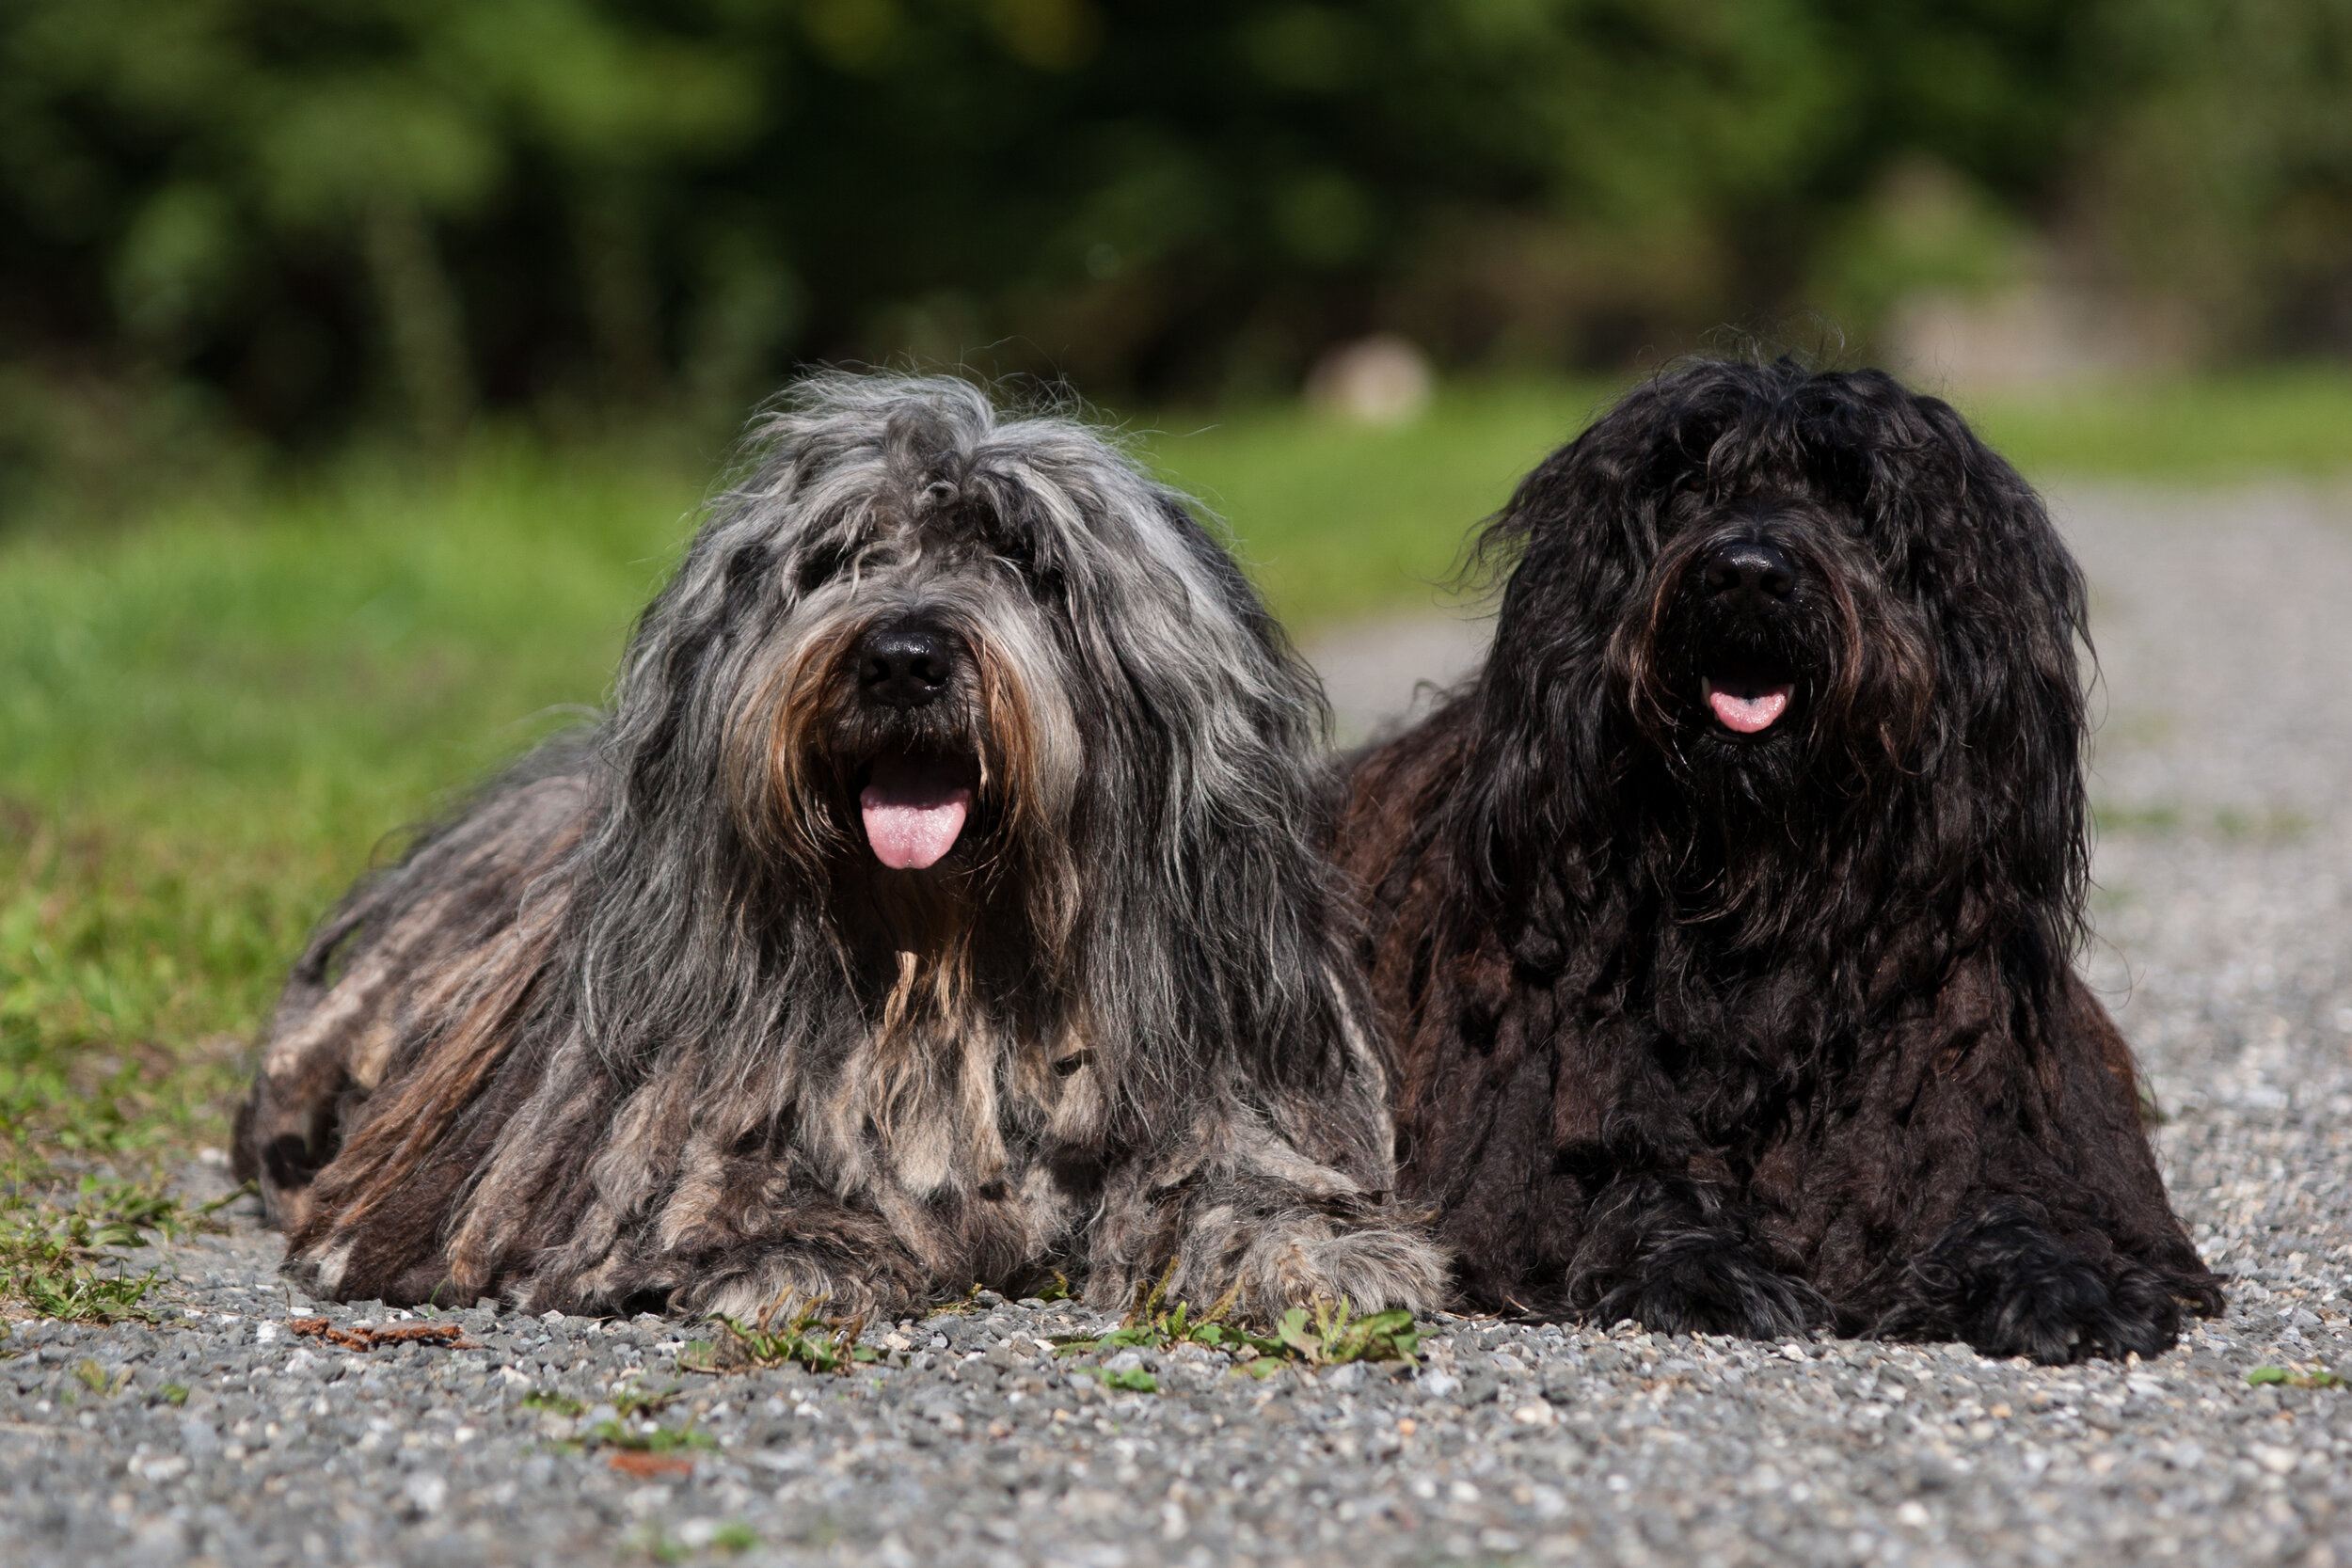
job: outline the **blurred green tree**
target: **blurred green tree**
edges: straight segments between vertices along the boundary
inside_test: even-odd
[[[2266,345],[2352,344],[2352,121],[2346,118],[2348,0],[8,0],[0,19],[0,365],[203,388],[251,429],[295,441],[395,415],[430,441],[448,440],[484,403],[633,406],[669,398],[731,413],[794,357],[921,357],[1069,373],[1092,391],[1194,396],[1289,386],[1322,347],[1377,326],[1406,330],[1450,361],[1592,365],[1685,347],[1721,322],[1766,326],[1824,300],[1864,336],[1908,282],[1995,277],[2017,233],[2066,230],[2146,287],[2176,290]]]
[[[2112,273],[2180,295],[2211,339],[2244,356],[2352,355],[2352,0],[2145,0],[2105,16],[2097,46],[2137,87],[2087,139],[2078,179],[2084,238]]]

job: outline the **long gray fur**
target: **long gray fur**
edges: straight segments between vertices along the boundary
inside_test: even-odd
[[[406,1302],[496,1294],[536,1310],[758,1313],[788,1299],[890,1313],[978,1281],[1016,1294],[1064,1272],[1095,1306],[1115,1306],[1167,1269],[1175,1293],[1263,1317],[1317,1295],[1422,1308],[1441,1294],[1442,1258],[1393,1203],[1384,1053],[1348,953],[1345,916],[1311,845],[1320,691],[1231,561],[1184,503],[1088,427],[1060,418],[1000,419],[985,393],[959,380],[825,373],[797,385],[755,429],[747,478],[723,496],[636,632],[607,719],[532,758],[351,896],[300,958],[272,1029],[236,1151],[289,1234],[288,1270],[321,1295]],[[978,781],[972,827],[932,871],[887,871],[866,854],[855,805],[861,768],[888,750],[969,754]],[[903,713],[859,700],[859,640],[914,617],[961,649],[941,701]]]

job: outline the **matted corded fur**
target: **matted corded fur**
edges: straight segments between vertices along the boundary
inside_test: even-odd
[[[2220,1291],[2169,1209],[2145,1132],[2130,1050],[2074,969],[2087,879],[2083,580],[2032,490],[1947,406],[1874,372],[1813,372],[1788,363],[1689,363],[1637,389],[1530,475],[1481,541],[1486,559],[1511,569],[1485,668],[1422,725],[1355,761],[1335,853],[1367,895],[1374,991],[1399,1040],[1400,1190],[1436,1207],[1473,1304],[1768,1338],[1805,1329],[1941,1339],[2051,1361],[2166,1349],[2184,1307],[2217,1311]]]
[[[1185,506],[1089,428],[1058,418],[1001,420],[984,392],[957,379],[832,373],[799,383],[755,428],[749,476],[720,499],[635,633],[608,718],[534,755],[354,893],[299,959],[272,1026],[237,1149],[289,1236],[288,1270],[322,1295],[401,1303],[497,1295],[533,1309],[755,1314],[786,1299],[893,1312],[977,1282],[1023,1292],[1064,1271],[1095,1305],[1115,1306],[1172,1263],[1171,1291],[1263,1318],[1312,1296],[1422,1307],[1442,1288],[1442,1259],[1394,1205],[1384,1062],[1328,869],[1313,850],[1311,768],[1321,695],[1228,556]],[[884,863],[877,820],[963,824],[933,864]],[[910,777],[919,811],[892,819],[873,791]]]

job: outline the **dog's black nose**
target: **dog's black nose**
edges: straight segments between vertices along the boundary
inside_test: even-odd
[[[927,705],[941,696],[954,673],[955,656],[950,639],[928,627],[901,623],[874,629],[866,635],[860,646],[860,689],[868,699],[891,707],[911,708]]]
[[[1708,594],[1732,596],[1762,607],[1787,600],[1795,586],[1795,568],[1788,557],[1774,546],[1756,541],[1742,541],[1724,546],[1709,553],[1703,563],[1703,580]]]

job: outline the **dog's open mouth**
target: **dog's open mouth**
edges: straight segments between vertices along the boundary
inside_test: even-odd
[[[1742,735],[1757,735],[1769,729],[1785,715],[1791,699],[1794,684],[1786,678],[1756,670],[1738,670],[1701,678],[1701,697],[1721,726]]]
[[[891,752],[876,757],[858,799],[868,845],[881,864],[895,870],[918,870],[933,866],[954,848],[967,823],[975,801],[978,769],[972,757],[931,753]]]

